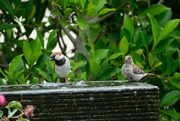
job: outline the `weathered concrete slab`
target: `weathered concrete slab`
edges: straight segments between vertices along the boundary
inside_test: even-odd
[[[0,93],[5,95],[8,101],[16,100],[19,101],[23,100],[22,103],[24,105],[28,105],[30,104],[36,107],[34,114],[36,115],[30,120],[33,121],[40,120],[45,121],[76,120],[92,120],[103,121],[107,120],[128,121],[159,121],[159,91],[158,87],[151,85],[143,83],[132,83],[120,81],[114,81],[84,82],[82,81],[77,83],[63,84],[58,84],[50,83],[42,85],[32,85],[10,86],[0,86]]]

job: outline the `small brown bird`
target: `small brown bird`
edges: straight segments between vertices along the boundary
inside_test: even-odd
[[[70,72],[70,59],[69,61],[68,57],[65,56],[59,52],[55,52],[50,55],[50,59],[51,61],[55,61],[55,71],[58,77],[60,78],[61,82],[66,82],[65,76],[66,77]]]
[[[139,81],[144,77],[148,75],[153,75],[155,74],[145,73],[144,71],[134,64],[133,60],[131,56],[125,56],[124,63],[124,65],[122,67],[122,74],[127,80],[132,81]]]

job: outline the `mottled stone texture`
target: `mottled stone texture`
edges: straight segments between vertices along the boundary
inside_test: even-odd
[[[88,121],[91,120],[100,121],[100,120],[104,121],[108,120],[127,121],[158,121],[159,117],[159,91],[157,87],[148,84],[140,83],[133,83],[118,81],[105,81],[101,82],[88,82],[81,84],[57,84],[35,85],[8,86],[0,86],[0,93],[4,94],[9,102],[13,100],[21,101],[24,106],[30,104],[36,107],[34,112],[35,116],[29,120],[33,121],[58,121],[67,120],[71,121],[78,120]]]

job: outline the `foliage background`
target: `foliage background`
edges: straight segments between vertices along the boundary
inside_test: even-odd
[[[67,55],[72,52],[74,55],[71,59],[72,72],[70,73],[68,77],[71,81],[84,80],[122,80],[124,79],[121,73],[121,69],[123,62],[124,55],[130,54],[133,58],[136,64],[147,72],[154,72],[159,77],[156,79],[146,81],[160,88],[160,120],[167,121],[176,121],[180,120],[180,109],[179,105],[180,93],[180,54],[179,45],[180,41],[179,18],[180,4],[178,0],[171,1],[169,0],[135,0],[51,0],[29,0],[25,1],[17,0],[0,0],[0,36],[1,40],[0,47],[0,74],[1,72],[0,84],[24,84],[28,82],[33,84],[40,83],[44,80],[51,82],[57,82],[57,75],[54,73],[53,64],[49,62],[49,56],[54,48],[58,44],[63,54]],[[67,49],[67,41],[63,38],[66,34],[74,46],[70,52]],[[46,15],[47,11],[50,11],[50,15]],[[32,35],[36,35],[37,36],[32,38]],[[45,18],[48,22],[44,22]]]

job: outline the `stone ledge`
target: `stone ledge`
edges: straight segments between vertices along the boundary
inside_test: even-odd
[[[101,120],[106,121],[104,120],[137,121],[159,121],[159,91],[158,87],[151,85],[143,83],[132,83],[120,81],[98,81],[96,82],[88,82],[84,83],[82,82],[66,84],[60,84],[50,83],[42,85],[34,85],[0,86],[0,90],[1,94],[4,94],[9,102],[13,100],[21,101],[21,99],[25,100],[21,104],[26,105],[32,104],[36,107],[35,112],[35,116],[30,120],[33,121],[41,120],[45,121],[74,120],[97,120],[97,121]]]

